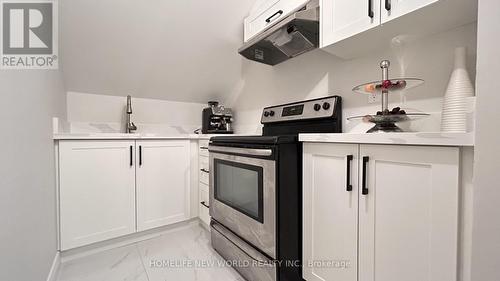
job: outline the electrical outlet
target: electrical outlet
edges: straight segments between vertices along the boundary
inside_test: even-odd
[[[381,101],[381,96],[377,94],[369,94],[368,97],[368,103],[371,104],[376,103],[380,103]]]

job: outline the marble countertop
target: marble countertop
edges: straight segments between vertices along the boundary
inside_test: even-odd
[[[340,143],[386,144],[413,145],[444,146],[474,146],[474,133],[452,133],[430,132],[419,132],[417,133],[376,133],[372,134],[364,133],[345,133],[337,134],[331,133],[321,134],[299,134],[299,140],[303,142]],[[52,135],[54,140],[118,140],[122,139],[143,140],[152,139],[150,140],[187,139],[193,140],[202,139],[208,139],[214,136],[220,136],[222,135],[204,134],[183,134],[169,135],[149,133],[136,133],[132,134],[118,133],[60,133]],[[248,134],[232,134],[224,136],[248,136]]]
[[[352,133],[330,134],[299,134],[299,140],[303,142],[339,143],[381,144],[415,145],[434,146],[452,146],[456,147],[469,146],[474,146],[474,133],[452,133],[430,132],[420,132],[416,133],[375,133],[371,134],[367,133]]]
[[[119,133],[61,133],[52,135],[54,140],[113,140],[130,139],[134,140],[138,139],[145,140],[149,139],[153,140],[172,139],[208,139],[215,136],[241,136],[241,134],[218,135],[212,134],[185,134],[169,135],[149,133],[135,133],[131,134]]]

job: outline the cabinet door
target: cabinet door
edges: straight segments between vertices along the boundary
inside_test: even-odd
[[[307,2],[307,0],[268,0],[263,3],[250,15],[244,20],[244,41],[246,42],[254,36],[262,31],[267,29],[275,24],[293,12],[297,10]]]
[[[372,28],[380,25],[380,0],[320,0],[321,10],[320,26],[321,42],[321,47],[325,47],[332,44]]]
[[[60,212],[61,249],[64,250],[132,233],[135,231],[135,161],[133,153],[135,148],[134,141],[61,141],[59,146]]]
[[[178,222],[188,219],[189,213],[189,198],[190,190],[189,186],[190,168],[190,164],[189,141],[177,140],[167,140],[163,141],[137,141],[137,157],[138,161],[137,170],[137,225],[138,231],[145,230]]]
[[[357,181],[358,169],[358,145],[346,144],[308,144],[304,144],[303,175],[303,258],[304,263],[303,272],[303,278],[309,281],[320,280],[332,280],[357,281],[357,252],[358,230],[358,185]],[[352,185],[352,190],[347,186]]]
[[[388,281],[457,281],[457,243],[459,155],[458,148],[404,146],[360,145],[361,171],[360,181],[361,189],[359,213],[359,281],[383,280]]]
[[[440,1],[438,0],[381,0],[381,22],[385,23],[391,20],[409,13],[415,11],[428,5]]]

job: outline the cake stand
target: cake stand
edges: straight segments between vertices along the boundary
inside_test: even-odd
[[[408,121],[418,118],[424,117],[430,115],[423,113],[407,113],[399,108],[396,108],[391,111],[388,107],[389,94],[392,94],[413,88],[422,85],[425,81],[415,78],[403,78],[389,79],[389,71],[390,63],[387,59],[379,63],[382,70],[382,80],[359,85],[353,89],[354,92],[364,94],[381,94],[381,110],[374,115],[353,116],[348,118],[348,120],[362,119],[365,122],[375,123],[374,127],[370,129],[367,133],[382,132],[403,132],[403,130],[396,125],[396,123]]]

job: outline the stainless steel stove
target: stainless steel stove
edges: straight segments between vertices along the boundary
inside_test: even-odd
[[[263,136],[235,137],[211,137],[209,148],[210,154],[210,204],[212,247],[226,259],[249,281],[302,280],[301,258],[302,254],[302,146],[298,141],[298,133],[317,133],[322,132],[337,133],[341,132],[341,98],[336,95],[323,98],[268,107],[263,110],[261,122],[263,126]]]

